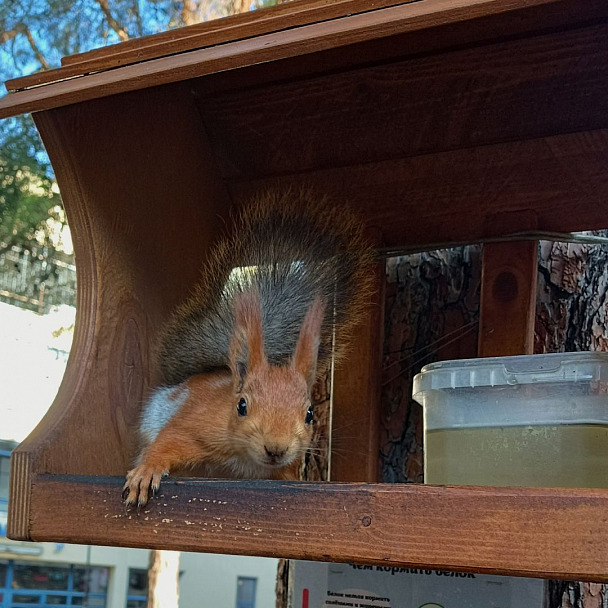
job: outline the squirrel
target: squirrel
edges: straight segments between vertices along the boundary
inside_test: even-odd
[[[311,390],[318,377],[345,354],[352,329],[359,319],[371,290],[370,265],[375,255],[365,240],[363,225],[350,210],[305,191],[268,191],[242,206],[230,236],[221,240],[210,252],[192,296],[175,310],[161,334],[157,358],[163,384],[152,392],[143,409],[140,424],[141,449],[134,468],[128,472],[122,494],[127,506],[143,507],[160,488],[161,478],[177,470],[193,468],[209,477],[296,479],[301,460],[311,445],[313,416]]]

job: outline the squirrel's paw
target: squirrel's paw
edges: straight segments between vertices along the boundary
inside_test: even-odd
[[[127,473],[125,485],[123,487],[123,498],[128,509],[136,505],[138,509],[146,505],[150,496],[150,490],[153,496],[159,491],[162,477],[167,476],[169,472],[158,467],[143,465],[139,465]]]

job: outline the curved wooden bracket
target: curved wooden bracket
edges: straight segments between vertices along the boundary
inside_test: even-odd
[[[53,406],[32,434],[13,453],[9,535],[25,538],[29,517],[29,496],[32,473],[124,474],[136,450],[136,429],[141,403],[156,375],[152,355],[156,336],[170,310],[185,296],[198,277],[200,263],[210,245],[224,229],[224,221],[231,208],[230,198],[215,170],[193,99],[187,86],[172,90],[150,89],[143,100],[130,104],[124,95],[90,102],[86,109],[73,105],[51,113],[36,113],[36,122],[54,166],[74,239],[77,264],[78,298],[75,338],[64,378]],[[176,107],[179,98],[179,111],[170,122],[164,119],[167,108]]]

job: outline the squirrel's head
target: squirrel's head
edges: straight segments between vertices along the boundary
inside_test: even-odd
[[[304,454],[309,447],[312,435],[313,412],[311,401],[311,393],[317,372],[317,357],[320,340],[320,333],[325,311],[325,302],[319,297],[314,299],[304,318],[294,353],[289,363],[279,366],[269,364],[265,355],[259,295],[253,290],[237,294],[234,301],[235,313],[235,326],[230,347],[230,365],[234,382],[234,419],[231,427],[240,452],[256,464],[271,470],[285,467]]]

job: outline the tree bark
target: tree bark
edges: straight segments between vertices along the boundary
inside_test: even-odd
[[[412,378],[425,364],[438,360],[472,357],[476,356],[481,272],[480,246],[471,246],[405,256],[388,260],[386,301],[381,430],[382,481],[392,483],[421,483],[423,479],[422,413],[420,406],[411,398]]]
[[[551,605],[546,606],[546,608],[604,608],[608,603],[608,594],[606,589],[606,585],[595,583],[579,583],[556,581],[550,581],[550,589],[557,588],[557,593],[552,593],[555,603]]]
[[[608,250],[604,246],[543,242],[539,246],[539,269],[535,334],[535,352],[608,351],[608,307],[607,303],[608,285]],[[547,586],[546,608],[602,608],[608,605],[608,585],[589,583],[550,581]]]
[[[147,608],[178,608],[179,592],[179,566],[180,552],[161,550],[151,550],[148,574],[148,587]]]
[[[608,248],[592,245],[541,242],[539,264],[539,280],[537,300],[537,315],[535,331],[535,352],[608,351],[607,311],[608,277]]]

